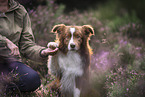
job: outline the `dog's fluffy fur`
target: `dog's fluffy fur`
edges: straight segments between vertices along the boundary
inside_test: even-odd
[[[49,56],[48,65],[49,72],[56,77],[57,82],[59,82],[60,89],[61,95],[63,97],[80,97],[83,92],[84,88],[86,88],[87,87],[83,87],[89,82],[87,82],[89,78],[89,72],[90,56],[92,53],[92,51],[89,45],[89,42],[90,36],[94,34],[94,30],[93,29],[90,25],[76,26],[67,26],[63,24],[61,24],[53,27],[52,32],[56,33],[56,43],[52,42],[49,43],[48,46],[49,47],[58,45],[59,50],[56,55],[52,56]]]

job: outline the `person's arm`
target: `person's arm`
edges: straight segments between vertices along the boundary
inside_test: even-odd
[[[53,49],[40,46],[35,43],[33,34],[32,32],[31,23],[28,13],[26,13],[24,17],[23,24],[23,31],[22,31],[20,39],[19,44],[20,53],[25,57],[32,60],[41,62],[45,60],[47,60],[47,56],[49,55],[53,55],[57,53],[58,49],[59,48],[54,47],[52,47],[56,49]]]
[[[7,39],[4,35],[3,37],[0,33],[0,43],[5,43],[6,45],[6,39]]]
[[[19,49],[14,43],[4,36],[3,37],[0,33],[0,44],[2,47],[7,46],[11,51],[11,55],[19,55],[20,53],[19,54]]]
[[[39,61],[43,61],[44,59],[45,58],[41,57],[41,54],[40,54],[43,49],[47,49],[47,48],[39,46],[38,44],[37,46],[34,40],[34,37],[32,32],[30,19],[28,13],[26,13],[23,19],[23,32],[22,30],[21,37],[19,43],[20,52],[23,56],[32,60]]]

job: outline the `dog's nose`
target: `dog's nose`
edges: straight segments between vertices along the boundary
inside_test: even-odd
[[[71,43],[70,46],[71,48],[75,48],[75,44],[73,43]]]

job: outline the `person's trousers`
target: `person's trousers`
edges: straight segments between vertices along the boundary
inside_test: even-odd
[[[8,89],[17,88],[22,92],[30,92],[36,90],[41,84],[40,78],[37,72],[35,71],[31,68],[24,64],[20,62],[15,61],[13,62],[12,62],[8,64],[0,64],[0,65],[4,65],[3,66],[0,70],[1,74],[8,75],[11,73],[14,73],[11,75],[12,79],[17,79],[13,77],[17,77],[18,80],[14,82],[15,84],[16,85],[10,84],[9,83]]]

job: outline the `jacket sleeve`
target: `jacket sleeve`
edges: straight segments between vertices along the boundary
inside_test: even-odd
[[[7,39],[4,35],[3,37],[0,33],[0,46],[6,46],[6,39]]]
[[[21,53],[23,57],[30,59],[34,61],[38,61],[40,62],[45,61],[48,59],[46,58],[42,58],[40,54],[41,50],[46,49],[45,47],[42,47],[36,44],[34,40],[34,37],[32,31],[30,19],[28,13],[26,13],[23,20],[23,29],[21,35],[20,42],[19,40],[20,53]]]

